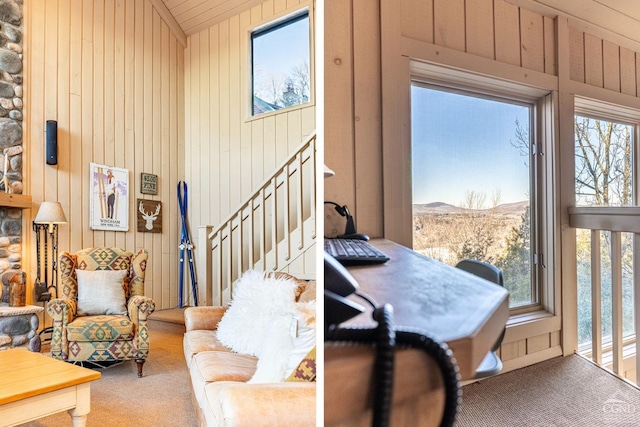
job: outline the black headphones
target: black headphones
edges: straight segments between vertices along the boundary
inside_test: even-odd
[[[335,210],[342,216],[346,218],[346,222],[345,231],[343,235],[337,236],[339,238],[348,239],[369,240],[368,236],[364,234],[357,233],[355,223],[353,218],[347,206],[345,205],[340,205],[332,201],[326,201],[323,203],[333,205]]]

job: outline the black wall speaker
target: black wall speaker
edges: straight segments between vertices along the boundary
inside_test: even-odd
[[[46,163],[49,165],[57,165],[57,122],[54,120],[48,120],[46,123],[46,145],[45,149],[46,155]]]

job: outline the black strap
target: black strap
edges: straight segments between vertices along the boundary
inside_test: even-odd
[[[393,308],[387,304],[382,307],[375,309],[373,316],[379,325],[374,329],[340,328],[332,327],[325,334],[325,341],[337,341],[364,344],[376,344],[376,356],[374,378],[375,391],[373,413],[373,427],[388,427],[391,417],[394,364],[395,360],[394,353],[396,348],[413,348],[423,350],[434,359],[442,374],[445,391],[445,407],[440,426],[445,427],[454,426],[461,401],[462,393],[458,366],[452,352],[446,344],[428,336],[422,331],[409,329],[395,330],[393,324]]]
[[[452,352],[444,342],[440,342],[432,338],[417,330],[398,330],[396,333],[396,340],[398,348],[413,348],[422,349],[434,359],[442,374],[445,390],[445,406],[442,420],[440,426],[445,427],[454,426],[462,399],[462,392],[458,365]]]
[[[387,304],[374,310],[374,320],[378,321],[378,326],[374,329],[340,328],[331,328],[324,337],[326,341],[343,341],[355,343],[368,343],[376,345],[376,356],[374,368],[374,385],[375,389],[372,427],[385,427],[389,425],[392,405],[393,377],[395,354],[395,331],[393,325],[393,308]]]

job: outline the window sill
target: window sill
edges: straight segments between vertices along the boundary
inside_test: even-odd
[[[249,123],[253,121],[259,120],[270,117],[279,115],[279,114],[292,112],[297,110],[301,110],[307,108],[316,106],[314,101],[310,101],[305,103],[272,111],[248,117],[245,119],[245,123]]]
[[[503,343],[508,343],[544,334],[561,330],[561,317],[548,312],[544,310],[538,310],[531,312],[511,315],[506,324],[506,331]]]

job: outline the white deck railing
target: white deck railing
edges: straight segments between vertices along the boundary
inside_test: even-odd
[[[314,132],[306,138],[290,157],[283,162],[264,183],[218,226],[200,226],[199,235],[198,266],[204,272],[199,275],[199,295],[204,296],[204,305],[225,305],[232,295],[232,284],[244,272],[250,269],[266,271],[283,271],[294,261],[315,245],[316,233],[315,169],[316,137]]]
[[[601,272],[602,262],[601,258],[600,237],[601,231],[611,231],[611,236],[610,244],[612,297],[612,328],[611,347],[612,369],[615,373],[624,376],[623,317],[622,266],[622,233],[633,233],[633,251],[634,325],[636,333],[640,328],[640,207],[574,207],[569,209],[571,227],[591,230],[591,286],[592,308],[592,333],[591,354],[592,360],[602,366],[603,362]],[[635,340],[635,355],[640,354],[640,340]],[[635,369],[636,373],[640,373],[640,357],[636,357]]]

